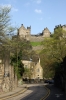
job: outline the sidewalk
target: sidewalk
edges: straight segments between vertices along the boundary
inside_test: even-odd
[[[5,97],[10,96],[23,90],[23,91],[27,89],[27,84],[22,84],[24,85],[19,86],[15,89],[13,91],[5,92],[0,94],[0,100],[1,100],[2,97]]]

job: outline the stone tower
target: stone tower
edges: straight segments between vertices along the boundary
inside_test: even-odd
[[[66,25],[60,25],[62,24],[55,26],[54,31],[59,28],[61,28],[63,31],[63,37],[66,38]]]
[[[22,24],[18,31],[18,34],[20,38],[25,38],[23,39],[29,40],[31,32],[31,26],[29,27],[26,28],[28,29],[25,28],[23,24]]]
[[[44,28],[43,32],[42,30],[43,36],[44,37],[50,37],[50,32],[48,28],[46,28],[48,27]]]
[[[61,28],[66,31],[66,25],[60,25],[62,24],[55,26],[54,31],[59,28]]]
[[[43,35],[31,35],[31,27],[32,26],[25,28],[23,24],[22,24],[20,28],[18,29],[17,36],[15,36],[15,37],[19,36],[22,40],[22,38],[27,40],[28,41],[34,42],[43,41],[43,40],[46,36],[47,38],[50,37],[50,33],[51,34],[48,28],[47,27],[45,28],[44,29],[41,34]]]

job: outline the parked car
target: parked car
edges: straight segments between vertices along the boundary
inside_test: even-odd
[[[54,80],[49,80],[49,84],[54,84]]]
[[[44,83],[54,84],[54,80],[45,80]]]
[[[49,80],[44,80],[44,83],[49,83]]]

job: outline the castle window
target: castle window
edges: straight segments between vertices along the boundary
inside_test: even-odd
[[[27,34],[28,36],[28,32],[26,32]]]
[[[25,65],[23,66],[26,68],[29,66]]]
[[[37,72],[40,72],[40,69],[38,67]]]
[[[26,34],[25,37],[26,39]]]

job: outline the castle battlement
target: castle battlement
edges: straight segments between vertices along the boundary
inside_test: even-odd
[[[23,38],[29,41],[35,41],[33,42],[37,41],[41,41],[45,38],[43,37],[50,37],[50,32],[48,28],[47,27],[45,28],[44,29],[41,34],[43,35],[31,35],[31,26],[26,28],[25,28],[23,24],[22,24],[20,28],[18,30],[18,34],[20,38]]]
[[[54,29],[54,31],[58,28],[63,28],[61,29],[66,30],[66,25],[63,25],[59,24],[61,25],[56,25]]]

